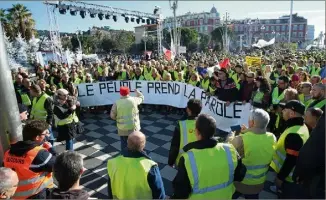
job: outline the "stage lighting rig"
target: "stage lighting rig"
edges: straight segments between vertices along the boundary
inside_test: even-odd
[[[106,14],[105,17],[105,19],[109,20],[110,19],[110,15],[108,14]]]
[[[144,23],[147,21],[145,19],[141,19],[141,22]]]
[[[132,17],[131,20],[131,22],[135,22],[135,18]]]
[[[80,12],[80,16],[84,19],[86,15],[86,11],[82,10]]]
[[[76,10],[70,10],[70,14],[73,16],[76,16],[77,12]]]
[[[93,18],[97,17],[96,16],[96,13],[90,13],[90,17]]]
[[[125,17],[125,22],[128,23],[129,21],[129,17]]]
[[[140,22],[140,19],[138,17],[136,20],[137,24],[141,23]]]
[[[104,14],[103,13],[99,13],[98,16],[99,19],[102,20],[103,20]]]
[[[117,16],[114,15],[113,18],[114,21],[117,22]]]
[[[147,25],[150,25],[150,19],[147,19],[146,21]]]
[[[151,19],[151,24],[156,24],[156,20],[155,19]]]

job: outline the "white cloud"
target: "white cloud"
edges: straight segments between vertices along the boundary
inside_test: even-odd
[[[279,11],[263,12],[250,12],[249,15],[274,15],[289,14],[290,11],[288,10],[286,11]],[[325,10],[300,10],[302,11],[298,10],[294,10],[293,13],[305,14],[312,13],[325,13]]]

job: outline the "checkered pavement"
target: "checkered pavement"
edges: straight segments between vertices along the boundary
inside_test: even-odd
[[[89,193],[93,198],[106,199],[107,197],[107,174],[106,165],[108,158],[109,158],[119,153],[120,149],[120,139],[117,133],[117,129],[114,121],[109,119],[109,114],[91,114],[87,113],[82,121],[84,123],[85,133],[77,137],[74,143],[74,149],[82,155],[84,159],[84,165],[87,170],[86,170],[81,179],[81,184]],[[172,181],[176,174],[176,170],[167,165],[168,159],[168,154],[174,129],[177,121],[181,118],[181,115],[170,114],[166,115],[160,114],[156,112],[141,112],[140,117],[142,132],[147,136],[147,141],[145,149],[150,157],[157,162],[160,170],[167,195],[171,196],[173,192],[172,187]],[[260,194],[260,198],[267,199],[277,199],[276,195],[268,189],[272,184],[274,177],[270,172],[265,185],[265,189]],[[66,146],[56,142],[55,145],[58,152],[63,152]]]

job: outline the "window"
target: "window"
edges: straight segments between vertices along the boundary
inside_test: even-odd
[[[190,26],[190,21],[188,19],[187,24],[187,26]]]
[[[292,35],[293,37],[297,37],[297,32],[293,32]]]
[[[280,30],[280,26],[276,26],[276,31],[279,32]]]
[[[282,25],[282,31],[286,31],[286,25]]]
[[[269,34],[267,33],[265,33],[265,37],[267,38]]]
[[[204,24],[203,23],[203,19],[200,19],[200,25]]]
[[[304,26],[305,25],[301,24],[299,26],[299,30],[303,30]]]
[[[201,26],[201,32],[204,32],[204,26]]]
[[[216,18],[215,23],[218,24],[219,22],[218,18],[217,20]]]
[[[208,24],[208,18],[205,18],[204,20],[205,22],[203,23]]]
[[[267,31],[269,31],[269,26],[266,26],[265,29]]]
[[[235,32],[238,32],[238,28],[239,30],[238,26],[235,26]]]
[[[206,33],[208,29],[208,26],[204,26],[205,30]]]
[[[295,30],[296,31],[298,27],[297,26],[299,25],[293,25],[293,30]]]
[[[271,26],[271,31],[274,31],[274,26]]]
[[[277,18],[276,23],[279,24],[280,22],[279,18],[278,20]]]
[[[258,25],[257,27],[256,25],[254,30],[257,32],[258,30]]]
[[[298,32],[298,37],[302,38],[303,37],[303,33],[302,32]]]

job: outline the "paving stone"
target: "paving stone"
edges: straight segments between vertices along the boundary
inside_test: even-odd
[[[110,133],[105,136],[107,136],[112,138],[116,140],[120,140],[120,136],[118,134],[114,133]]]
[[[110,144],[112,146],[118,150],[121,151],[121,142],[120,141]]]
[[[149,131],[153,133],[156,133],[162,130],[163,129],[158,127],[152,126],[146,126],[144,129]]]
[[[168,150],[170,150],[171,144],[171,142],[169,142],[167,143],[160,147],[167,149]]]
[[[263,191],[261,191],[259,195],[259,199],[277,199],[277,195],[274,194],[270,192],[265,191],[264,189]]]
[[[163,115],[154,113],[154,114],[149,115],[149,117],[158,118],[156,119],[161,119],[165,116]]]
[[[152,152],[148,155],[156,162],[159,162],[164,164],[168,164],[168,158],[164,156],[162,156],[156,153]]]
[[[89,118],[86,119],[82,121],[85,123],[91,124],[95,122],[96,122],[96,120]]]
[[[167,141],[171,141],[172,137],[171,136],[156,134],[155,134],[150,137],[152,137],[160,139],[169,142]]]
[[[175,127],[174,125],[170,125],[165,128],[166,129],[172,131],[174,131]]]
[[[159,147],[158,145],[152,143],[147,141],[145,146],[145,150],[149,151],[153,151]],[[120,141],[119,144],[120,146]]]
[[[161,119],[157,121],[159,123],[166,124],[170,125],[176,123],[174,122],[169,120]]]
[[[167,165],[161,170],[160,169],[161,176],[166,179],[170,181],[174,181],[173,180],[177,173],[177,170]]]
[[[102,119],[98,121],[106,124],[111,124],[109,125],[115,124],[115,121],[107,119]]]
[[[88,132],[87,135],[87,136],[95,138],[99,138],[103,136],[103,135],[96,132],[94,131],[90,131],[92,132]]]
[[[94,124],[89,124],[85,126],[84,127],[84,128],[89,130],[92,131],[96,130],[96,129],[100,128],[100,127]]]
[[[108,144],[98,139],[97,139],[95,140],[94,141],[94,145],[91,146],[94,148],[100,150],[104,149]]]
[[[154,123],[154,121],[148,120],[141,120],[140,122],[141,124],[150,125]]]
[[[110,132],[114,132],[118,130],[117,129],[116,126],[110,125],[109,125],[102,127],[102,128]]]

